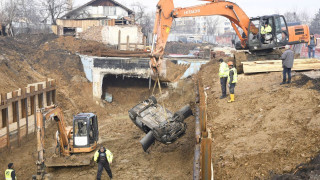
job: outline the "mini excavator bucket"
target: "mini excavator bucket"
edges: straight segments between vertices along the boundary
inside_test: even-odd
[[[92,158],[93,160],[93,153],[87,153],[85,154],[74,154],[68,157],[64,156],[53,155],[52,157],[46,159],[45,165],[50,168],[65,167],[74,167],[85,166],[89,166],[91,163]]]

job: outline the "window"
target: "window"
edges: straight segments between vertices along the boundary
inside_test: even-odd
[[[107,16],[116,15],[116,7],[110,6],[104,6],[103,9],[103,15]]]

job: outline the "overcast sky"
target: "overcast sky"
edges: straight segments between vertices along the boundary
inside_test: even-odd
[[[320,9],[320,0],[302,0],[304,1],[298,0],[230,0],[231,2],[235,2],[246,12],[249,17],[261,16],[262,15],[268,15],[276,13],[283,14],[287,11],[294,11],[298,12],[304,11],[308,12],[311,17]],[[146,6],[148,11],[155,11],[158,0],[115,0],[120,3],[129,7],[133,2],[139,2]],[[174,0],[175,7],[185,7],[207,3],[202,1],[196,0]],[[75,7],[84,4],[90,0],[75,0]]]

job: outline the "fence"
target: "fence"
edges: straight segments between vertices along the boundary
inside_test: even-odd
[[[44,34],[52,33],[51,25],[47,24],[34,24],[18,22],[13,22],[13,31],[14,35],[21,34],[33,34],[46,33]]]
[[[121,50],[129,50],[127,51],[131,50],[144,49],[142,50],[146,49],[146,36],[143,36],[143,41],[142,45],[141,43],[130,43],[129,35],[128,34],[126,43],[121,43],[121,32],[119,29],[118,34],[118,49]]]
[[[56,86],[54,80],[48,80],[48,81],[32,84],[30,84],[25,88],[14,91],[7,93],[2,93],[0,97],[0,108],[1,112],[0,121],[0,149],[6,146],[10,151],[11,147],[11,143],[14,141],[17,141],[19,147],[21,144],[22,137],[26,136],[27,137],[29,133],[34,132],[35,134],[36,126],[36,109],[51,105],[56,103]]]
[[[211,154],[212,148],[212,141],[211,134],[208,128],[207,127],[207,96],[204,90],[203,84],[201,78],[199,78],[196,92],[197,94],[196,119],[196,127],[195,125],[196,133],[195,131],[196,139],[196,143],[194,155],[194,162],[193,179],[196,180],[202,179],[203,180],[209,180],[213,179],[212,156],[212,152]]]

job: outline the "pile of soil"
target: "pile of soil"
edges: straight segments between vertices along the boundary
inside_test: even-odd
[[[186,55],[190,53],[190,50],[194,50],[195,48],[199,48],[201,50],[205,48],[207,49],[211,49],[215,47],[216,47],[216,45],[201,43],[188,43],[178,42],[170,41],[172,42],[167,42],[165,49],[165,54],[182,54]]]
[[[305,75],[301,75],[301,78],[294,83],[298,86],[297,87],[307,86],[311,88],[312,89],[316,90],[320,92],[320,80],[319,78],[315,78],[315,79],[309,77]]]
[[[312,157],[316,156],[320,149],[319,148],[320,139],[319,134],[320,126],[319,122],[320,112],[319,106],[320,102],[319,93],[315,90],[310,89],[306,86],[298,87],[294,84],[282,86],[278,85],[282,81],[281,73],[276,73],[249,75],[239,75],[237,85],[235,89],[235,103],[228,104],[226,99],[219,100],[219,96],[221,95],[220,84],[218,77],[218,63],[211,62],[201,68],[199,75],[203,80],[204,84],[207,89],[208,101],[208,125],[212,132],[214,140],[213,147],[214,175],[216,179],[269,179],[275,174],[281,174],[287,172],[292,172],[298,164],[309,162]],[[299,82],[299,75],[293,77],[293,82]]]

